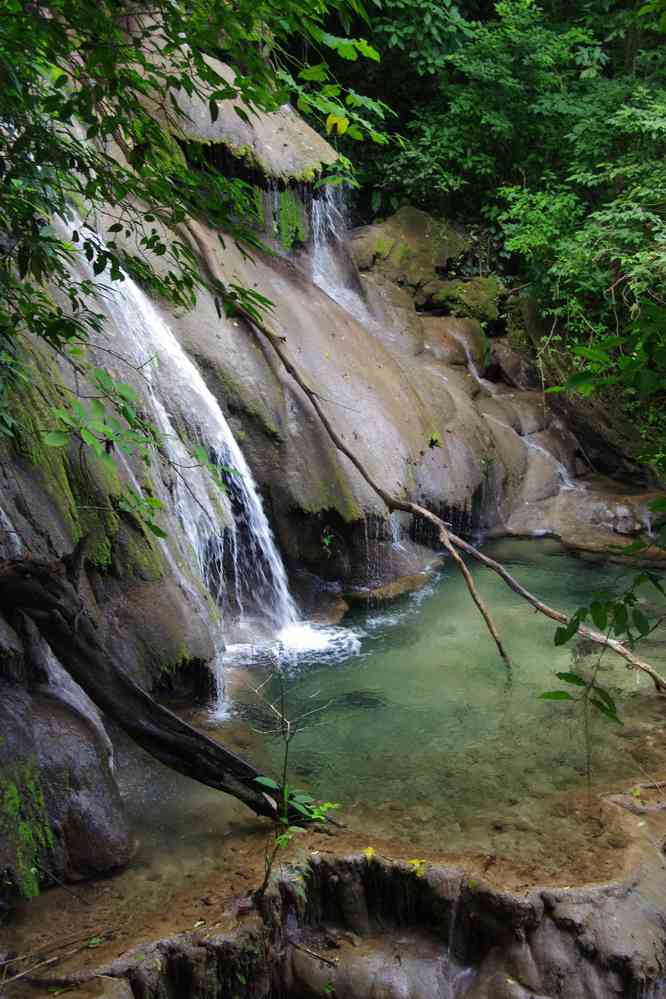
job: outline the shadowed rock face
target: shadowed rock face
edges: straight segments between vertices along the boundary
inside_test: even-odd
[[[0,750],[0,773],[4,806],[0,831],[0,869],[8,873],[24,892],[29,893],[36,880],[74,880],[101,874],[125,865],[130,858],[131,844],[118,789],[112,774],[109,746],[94,723],[59,697],[58,689],[44,685],[30,692],[16,686],[0,682],[0,730],[3,734]],[[16,789],[17,809],[15,816],[8,807],[9,788]],[[37,868],[38,878],[31,877],[31,868]]]

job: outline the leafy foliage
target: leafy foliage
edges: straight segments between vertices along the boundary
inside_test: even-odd
[[[380,0],[376,39],[382,58],[382,74],[370,78],[379,93],[386,79],[397,77],[400,144],[359,151],[366,188],[358,207],[370,216],[395,210],[404,200],[501,232],[490,263],[530,287],[550,332],[542,353],[557,349],[557,368],[571,375],[565,389],[584,394],[599,392],[639,428],[645,442],[640,456],[666,472],[666,422],[663,417],[666,340],[666,10],[663,0],[632,4],[622,0],[590,0],[576,7],[553,1],[540,5],[533,0],[497,0],[493,4],[471,0]]]
[[[177,232],[187,219],[200,219],[250,249],[258,243],[245,220],[253,218],[254,190],[238,178],[225,176],[206,161],[204,150],[190,149],[185,157],[174,136],[185,121],[184,101],[196,97],[216,121],[221,101],[232,102],[238,117],[247,122],[255,111],[273,111],[290,99],[323,122],[334,119],[338,131],[383,142],[376,125],[384,112],[380,105],[327,83],[326,52],[352,59],[378,57],[366,40],[331,34],[327,20],[335,14],[348,26],[352,15],[363,21],[366,16],[359,0],[286,0],[277,7],[243,0],[233,5],[216,0],[159,0],[146,12],[122,0],[51,0],[46,4],[5,0],[0,26],[0,86],[3,92],[0,138],[0,432],[11,437],[16,416],[9,403],[8,387],[26,377],[20,358],[28,337],[36,338],[76,368],[83,366],[90,335],[103,333],[104,319],[93,307],[98,278],[120,284],[128,274],[155,293],[188,308],[202,286],[213,292],[220,312],[241,308],[255,316],[269,304],[252,290],[224,284],[203,273],[189,244]],[[128,388],[94,371],[101,399],[53,413],[59,425],[46,431],[45,444],[62,448],[74,437],[110,461],[117,445],[142,450],[158,446],[156,431],[138,416]],[[315,66],[293,59],[285,45],[297,33],[316,58]],[[233,68],[224,74],[212,56]]]

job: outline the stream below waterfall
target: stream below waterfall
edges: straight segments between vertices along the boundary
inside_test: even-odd
[[[575,669],[585,676],[599,657],[598,649],[553,643],[555,624],[535,613],[488,569],[471,568],[514,663],[509,677],[456,568],[447,564],[423,589],[392,604],[354,610],[323,649],[284,656],[282,670],[287,713],[302,729],[289,748],[291,777],[325,799],[341,803],[345,822],[368,838],[395,839],[431,856],[445,851],[500,854],[520,864],[532,854],[543,876],[556,875],[564,855],[553,856],[553,842],[574,848],[582,831],[569,795],[586,789],[586,758],[581,711],[576,705],[543,701],[539,694],[566,686],[554,674]],[[627,670],[623,662],[608,652],[602,656],[598,682],[616,695],[623,726],[597,715],[591,719],[593,784],[650,780],[661,768],[663,751],[654,740],[653,718],[664,729],[648,681]],[[492,543],[486,549],[542,600],[569,613],[589,601],[592,592],[619,590],[632,573],[623,567],[587,562],[573,556],[554,540],[505,540]],[[234,671],[228,706],[232,720],[263,734],[273,774],[281,770],[282,746],[263,696],[275,701],[280,695],[280,681],[259,658],[256,668]],[[666,666],[666,629],[660,628],[644,647],[644,656],[662,671]],[[261,698],[251,692],[268,675]]]
[[[311,830],[294,838],[290,857],[334,849],[338,855],[373,847],[382,856],[455,864],[504,885],[565,884],[608,881],[620,875],[628,842],[622,823],[600,819],[599,794],[658,778],[666,771],[663,712],[646,683],[608,653],[601,658],[601,681],[616,694],[623,726],[592,718],[592,808],[587,797],[582,723],[575,706],[539,700],[541,692],[563,686],[554,673],[575,668],[583,674],[596,659],[584,648],[553,646],[554,625],[532,611],[488,570],[471,568],[515,662],[509,679],[455,568],[445,563],[420,590],[390,603],[353,609],[340,625],[299,625],[281,641],[240,644],[227,650],[225,704],[184,712],[189,719],[270,774],[280,771],[282,751],[265,698],[280,696],[274,662],[282,658],[286,709],[291,718],[303,717],[290,754],[290,781],[342,806],[337,816],[346,824],[333,838]],[[118,778],[136,837],[136,852],[128,868],[111,878],[87,882],[68,890],[57,887],[19,909],[14,931],[17,947],[27,949],[48,940],[58,908],[66,905],[74,929],[93,935],[106,926],[120,926],[112,954],[142,939],[154,939],[181,929],[219,924],[219,903],[245,893],[260,882],[269,826],[235,801],[163,767],[116,732]],[[574,557],[553,539],[504,540],[486,546],[521,582],[552,605],[571,612],[601,588],[618,589],[632,570]],[[662,627],[644,645],[644,654],[662,673],[666,668],[666,628]],[[262,698],[252,693],[262,683]]]

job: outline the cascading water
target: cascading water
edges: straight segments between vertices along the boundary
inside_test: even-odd
[[[237,609],[241,617],[252,604],[275,632],[296,622],[298,615],[289,591],[285,569],[277,549],[250,470],[219,405],[197,369],[153,305],[133,281],[126,279],[119,294],[109,301],[109,308],[117,325],[133,330],[139,346],[138,363],[143,366],[150,383],[151,395],[170,460],[178,468],[184,466],[187,472],[176,476],[175,505],[180,520],[193,548],[199,570],[207,586],[219,593],[226,563],[225,538],[229,538]],[[205,469],[192,467],[193,461],[175,430],[166,406],[174,404],[194,443],[204,444],[210,462],[218,469],[226,486],[231,517],[224,532],[219,525],[220,515],[215,506],[214,484]]]
[[[483,378],[480,373],[470,349],[465,339],[453,330],[449,330],[450,336],[460,344],[464,351],[466,358],[468,369],[477,383],[491,395],[495,395],[497,392],[496,386],[488,380]]]
[[[550,451],[533,441],[531,441],[527,435],[522,436],[516,433],[513,427],[494,417],[486,413],[485,418],[490,421],[515,434],[523,444],[527,450],[532,450],[543,455],[550,462],[555,465],[560,479],[561,485],[563,490],[584,490],[586,486],[575,481],[570,475],[565,465],[556,458]]]
[[[326,185],[312,198],[310,210],[311,244],[311,274],[313,282],[354,317],[358,321],[367,326],[374,322],[363,298],[356,270],[345,244],[347,221],[343,187]]]
[[[183,552],[210,591],[235,622],[232,628],[228,619],[216,663],[220,696],[215,714],[222,715],[227,711],[224,699],[224,666],[233,661],[246,666],[257,653],[262,662],[268,657],[278,666],[294,666],[304,654],[321,653],[335,657],[352,655],[359,645],[357,635],[343,628],[326,628],[302,622],[289,590],[286,572],[277,548],[251,472],[220,407],[200,373],[154,305],[128,276],[99,302],[111,320],[98,346],[108,348],[110,336],[117,353],[141,373],[172,475],[165,499],[176,513],[190,550]],[[221,491],[208,470],[191,456],[192,446],[204,446],[209,461],[226,486],[226,494]],[[134,490],[141,491],[129,462],[123,461]],[[165,543],[165,553],[174,572],[179,570]],[[239,642],[227,644],[231,633]],[[188,586],[181,572],[181,585]]]
[[[11,519],[4,509],[0,506],[0,551],[4,557],[9,558],[17,557],[24,554],[24,546],[19,533],[16,529]]]
[[[526,447],[541,454],[554,463],[557,468],[558,473],[563,490],[583,490],[585,487],[581,484],[574,481],[571,477],[565,465],[561,462],[549,451],[540,445],[530,440],[528,436],[521,437]]]

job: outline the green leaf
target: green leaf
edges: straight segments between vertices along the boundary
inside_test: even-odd
[[[605,605],[595,600],[590,607],[590,612],[593,622],[599,630],[603,632],[606,630],[608,619],[608,611]]]
[[[108,393],[113,391],[114,387],[114,381],[106,370],[98,368],[99,369],[94,369],[93,373],[96,381],[104,391]]]
[[[568,692],[561,690],[557,690],[555,691],[549,691],[539,695],[540,699],[560,701],[572,701],[576,699]]]
[[[586,682],[582,677],[575,673],[569,672],[559,672],[555,675],[564,682],[581,687],[587,686]]]
[[[139,399],[138,392],[129,385],[125,383],[116,383],[115,388],[119,396],[128,402],[133,402]]]
[[[308,808],[300,802],[290,797],[289,801],[289,805],[298,811],[305,816],[308,817],[310,816],[310,809]]]
[[[156,536],[162,539],[166,539],[168,535],[162,528],[153,521],[149,521],[151,520],[145,522],[147,528]]]
[[[69,440],[69,433],[64,431],[53,431],[43,434],[43,440],[46,445],[50,447],[62,447],[67,445]]]
[[[600,362],[608,362],[609,358],[609,353],[598,347],[582,346],[574,347],[574,353],[587,359]]]
[[[601,701],[595,698],[590,698],[590,702],[602,715],[618,724],[622,725],[623,723],[616,713],[610,709]]]
[[[635,607],[632,611],[632,616],[633,622],[638,631],[642,636],[646,636],[650,630],[650,623],[648,619],[645,615],[639,608]]]
[[[579,626],[579,621],[577,617],[573,617],[565,627],[561,627],[555,630],[554,643],[557,646],[561,646],[565,644],[576,634]]]
[[[566,388],[571,391],[575,391],[585,396],[590,395],[595,390],[596,384],[595,378],[586,373],[581,373],[575,375],[568,379]]]
[[[100,443],[93,433],[85,427],[81,427],[80,432],[81,436],[84,442],[94,449],[96,450],[101,447]]]
[[[275,781],[268,777],[264,776],[259,776],[255,778],[255,782],[261,785],[269,788],[275,790],[279,790],[279,785]]]
[[[326,80],[328,75],[327,68],[324,62],[316,65],[307,67],[299,72],[299,78],[307,81],[313,81],[322,82]]]
[[[617,707],[614,700],[608,691],[601,687],[595,685],[593,689],[594,694],[606,704],[609,709],[615,713],[617,713]]]
[[[339,135],[345,134],[350,124],[349,119],[347,116],[335,113],[330,113],[326,120],[326,130],[328,135],[335,129]]]

